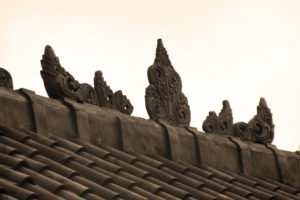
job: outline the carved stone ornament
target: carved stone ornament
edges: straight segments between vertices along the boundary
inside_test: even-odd
[[[121,94],[112,94],[112,92],[103,79],[102,72],[98,71],[95,74],[94,82],[95,86],[95,89],[90,85],[86,83],[80,83],[69,73],[60,65],[59,58],[55,54],[52,47],[46,45],[43,57],[41,61],[42,68],[41,75],[43,79],[45,87],[49,97],[57,99],[62,99],[66,97],[76,100],[78,102],[83,103],[83,102],[91,104],[98,105],[102,107],[107,107],[111,108],[116,109],[126,114],[131,114],[133,110],[133,107],[130,102],[125,95]],[[105,99],[111,99],[112,103],[109,106]],[[113,102],[112,99],[116,99]]]
[[[185,126],[189,126],[191,117],[190,110],[187,99],[181,91],[182,87],[181,79],[179,75],[174,69],[170,61],[166,50],[164,47],[161,39],[158,39],[154,64],[149,67],[147,72],[148,78],[150,85],[146,89],[145,102],[146,100],[146,108],[149,115],[150,119],[154,120],[161,119],[168,121],[171,124],[184,127]]]
[[[13,83],[12,78],[9,72],[6,70],[2,68],[0,68],[0,87],[4,87],[8,88],[13,89]]]
[[[250,129],[251,133],[251,140],[255,142],[262,143],[270,143],[273,141],[274,137],[274,126],[271,112],[267,105],[265,98],[261,98],[259,104],[257,108],[257,114],[248,122]]]
[[[103,107],[106,107],[119,110],[121,112],[130,115],[133,111],[133,107],[131,103],[127,98],[125,94],[124,96],[121,90],[119,90],[114,93],[106,83],[104,80],[103,76],[101,71],[96,71],[95,74],[94,81],[94,85],[95,89],[98,99],[99,105]]]
[[[232,131],[233,120],[232,113],[229,102],[226,100],[224,100],[223,103],[223,107],[220,113],[219,112],[219,116],[214,112],[213,111],[209,112],[209,116],[205,119],[202,125],[203,130],[207,133],[227,134],[230,134]]]
[[[257,114],[247,123],[243,122],[239,122],[232,125],[233,118],[232,117],[232,113],[228,101],[223,101],[223,108],[218,117],[215,112],[209,112],[209,115],[203,123],[203,130],[207,133],[211,133],[231,135],[238,137],[242,140],[251,141],[258,143],[262,143],[264,144],[272,142],[274,137],[274,126],[272,118],[272,114],[269,109],[264,98],[261,98],[259,104],[257,108]]]

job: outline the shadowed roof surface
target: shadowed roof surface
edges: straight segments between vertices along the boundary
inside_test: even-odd
[[[68,140],[61,137],[52,135],[48,137],[40,135],[25,129],[21,131],[1,124],[0,139],[0,199],[87,199],[91,200],[112,199],[237,199],[300,199],[300,190],[273,180],[263,180],[218,170],[202,166],[198,167],[191,165],[172,161],[159,156],[149,156],[132,153],[127,153],[105,145],[97,146],[84,142],[80,139],[72,139]]]

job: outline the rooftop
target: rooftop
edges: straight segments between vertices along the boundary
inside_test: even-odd
[[[187,97],[183,94],[181,79],[173,67],[161,40],[158,41],[155,61],[148,69],[149,85],[146,90],[145,101],[150,120],[130,116],[134,108],[128,97],[119,90],[115,92],[105,83],[101,70],[95,73],[94,86],[79,82],[60,65],[60,61],[50,46],[46,47],[41,63],[42,69],[41,73],[49,98],[40,96],[27,89],[13,90],[12,76],[5,70],[1,69],[0,103],[1,107],[0,118],[0,190],[2,199],[152,199],[300,199],[300,152],[281,151],[271,144],[274,136],[274,127],[271,111],[268,107],[265,99],[260,99],[256,115],[248,122],[233,123],[232,112],[228,101],[223,101],[223,108],[218,115],[211,111],[203,124],[204,133],[190,126],[190,110]]]

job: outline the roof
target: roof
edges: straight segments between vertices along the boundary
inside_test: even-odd
[[[280,150],[271,144],[274,137],[274,127],[271,111],[268,107],[265,99],[261,98],[257,109],[257,113],[248,123],[242,122],[234,123],[229,101],[223,101],[223,107],[220,113],[210,112],[203,124],[204,133],[190,126],[191,113],[188,101],[182,91],[181,78],[172,65],[162,41],[158,40],[155,62],[148,69],[149,85],[146,89],[145,101],[150,120],[131,116],[133,108],[128,98],[120,91],[113,92],[104,80],[101,70],[95,73],[94,86],[84,83],[80,83],[60,65],[59,59],[50,46],[46,46],[43,57],[41,73],[49,98],[36,95],[34,91],[22,88],[14,91],[11,75],[5,70],[0,68],[0,190],[0,199],[145,199],[300,199],[300,153]]]
[[[148,156],[136,153],[127,153],[105,145],[96,146],[78,139],[69,140],[53,135],[46,137],[27,130],[22,131],[1,125],[0,142],[0,171],[1,175],[0,182],[1,199],[81,199],[91,199],[95,200],[106,199],[295,199],[300,199],[300,190],[273,180],[264,180],[222,171],[209,167],[202,166],[198,167],[184,163],[175,162],[160,156]]]

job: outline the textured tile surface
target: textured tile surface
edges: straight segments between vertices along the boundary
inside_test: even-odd
[[[126,153],[106,145],[95,146],[78,139],[69,140],[56,136],[45,137],[26,130],[20,131],[2,126],[0,133],[0,199],[60,199],[68,199],[73,200],[86,199],[90,200],[111,199],[204,199],[212,200],[217,199],[287,199],[300,200],[300,190],[296,188],[271,180],[264,180],[221,171],[205,166],[198,167],[182,163],[177,163],[160,156],[149,156],[133,153]]]

